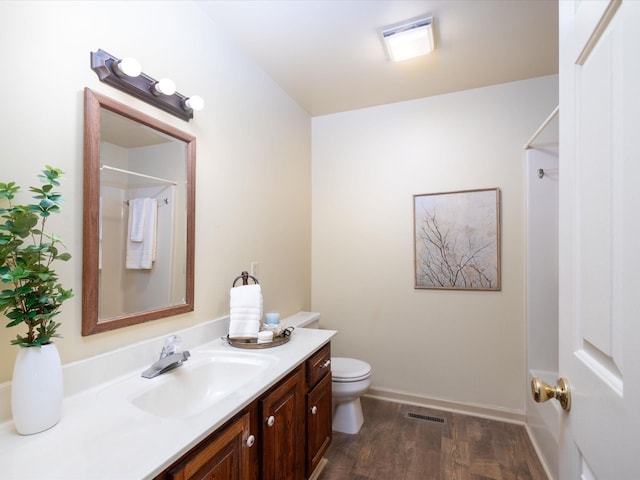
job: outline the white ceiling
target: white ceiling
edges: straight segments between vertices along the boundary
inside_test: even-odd
[[[558,0],[209,0],[196,1],[220,28],[224,31],[301,106],[313,116],[328,114],[553,74],[558,73]],[[381,28],[423,15],[433,16],[436,50],[429,55],[399,63],[388,60],[378,35]]]

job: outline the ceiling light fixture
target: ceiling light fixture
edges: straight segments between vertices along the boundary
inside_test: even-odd
[[[416,57],[425,55],[434,50],[433,25],[433,17],[421,18],[421,19],[382,30],[381,35],[384,44],[391,60],[397,62],[407,60]]]

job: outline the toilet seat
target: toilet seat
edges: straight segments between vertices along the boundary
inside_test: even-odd
[[[331,359],[332,377],[332,381],[343,383],[360,381],[369,378],[371,371],[371,366],[366,362],[357,359],[340,357],[334,357]]]

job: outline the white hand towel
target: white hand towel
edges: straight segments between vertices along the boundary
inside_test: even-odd
[[[237,287],[230,289],[230,315],[229,338],[257,338],[262,317],[263,301],[260,285],[256,284]]]
[[[155,262],[157,259],[157,240],[158,234],[157,236],[158,228],[158,205],[157,200],[153,199],[149,199],[152,200],[152,213],[153,217],[152,222],[152,233],[153,237],[152,242],[152,262]]]
[[[133,199],[136,200],[144,200],[143,206],[144,210],[144,220],[142,242],[131,241],[134,219],[131,210],[129,216],[129,232],[127,244],[126,259],[126,269],[152,269],[154,258],[154,253],[156,248],[157,226],[157,200],[150,198],[146,199]]]
[[[260,321],[243,321],[235,320],[232,322],[230,322],[229,333],[229,338],[257,338],[259,330],[260,325]]]
[[[233,288],[230,291],[230,307],[259,307],[261,288],[259,284],[255,284],[251,285],[245,285]]]
[[[103,199],[101,195],[99,198],[99,235],[98,258],[98,268],[102,270],[102,249],[103,227]]]
[[[133,242],[142,242],[144,238],[145,226],[145,218],[147,206],[147,201],[151,199],[143,198],[137,198],[129,200],[130,231],[129,234],[129,240]]]

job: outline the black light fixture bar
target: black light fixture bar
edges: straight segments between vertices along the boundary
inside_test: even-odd
[[[91,67],[96,73],[101,81],[106,83],[118,89],[134,96],[152,105],[178,117],[188,122],[193,116],[193,109],[187,107],[185,104],[187,97],[177,92],[171,95],[154,94],[153,90],[157,80],[143,73],[136,77],[131,77],[124,75],[120,76],[114,72],[115,66],[119,59],[99,48],[97,52],[91,52]]]

